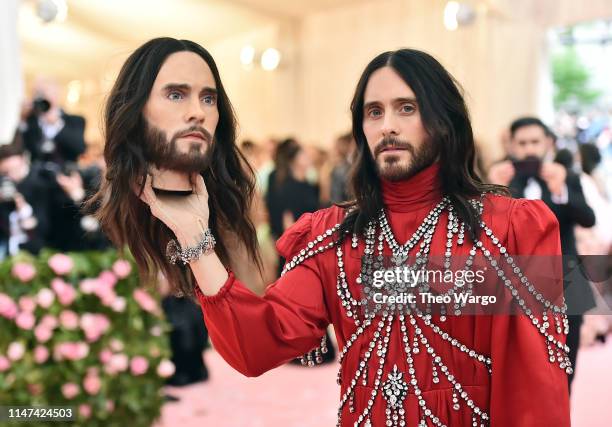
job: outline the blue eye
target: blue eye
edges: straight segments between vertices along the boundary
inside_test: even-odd
[[[378,117],[383,114],[382,113],[379,109],[371,109],[368,115],[372,117]]]
[[[183,95],[179,92],[175,91],[171,92],[167,95],[167,98],[174,101],[178,100],[183,99]]]
[[[206,104],[211,105],[215,105],[216,103],[216,97],[213,95],[207,95],[202,98],[202,101]]]
[[[410,113],[414,111],[415,109],[412,105],[408,104],[406,104],[402,106],[402,112],[406,113]]]

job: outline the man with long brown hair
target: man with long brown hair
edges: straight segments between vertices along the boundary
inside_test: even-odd
[[[180,386],[208,379],[208,372],[201,355],[207,343],[207,332],[201,322],[200,311],[189,298],[174,298],[180,296],[195,297],[191,270],[168,255],[192,244],[175,223],[159,221],[138,196],[147,182],[155,187],[160,200],[172,202],[176,210],[195,213],[189,219],[194,220],[203,212],[210,212],[207,237],[215,235],[215,251],[227,267],[235,270],[246,283],[255,283],[259,278],[259,259],[255,231],[248,214],[254,187],[253,172],[235,145],[235,117],[213,58],[204,48],[190,41],[159,37],[146,43],[131,54],[123,66],[109,96],[104,119],[106,141],[104,151],[107,170],[100,189],[89,203],[89,208],[94,208],[104,230],[119,249],[129,248],[137,263],[144,283],[157,285],[161,272],[170,288],[162,304],[172,327],[170,338],[176,370],[168,384]],[[210,190],[210,198],[200,190],[205,184]]]
[[[128,247],[137,262],[143,281],[156,281],[159,271],[168,279],[173,294],[194,296],[190,270],[184,265],[169,262],[166,255],[167,249],[190,246],[189,237],[181,235],[178,224],[164,223],[151,214],[148,207],[138,196],[148,180],[152,182],[161,200],[172,201],[175,210],[194,213],[193,220],[204,212],[210,212],[209,226],[216,239],[215,250],[226,267],[243,271],[244,281],[256,280],[259,260],[255,231],[248,214],[254,188],[253,172],[235,145],[236,121],[231,104],[222,84],[217,67],[211,55],[202,47],[191,41],[168,38],[158,38],[149,41],[132,53],[123,66],[109,96],[104,116],[106,176],[99,191],[88,205],[95,208],[102,227],[118,248]],[[192,189],[203,187],[205,181],[210,197]]]
[[[499,186],[484,185],[474,171],[474,140],[468,112],[458,85],[438,61],[422,51],[404,49],[380,54],[367,65],[357,86],[351,107],[357,154],[351,185],[354,199],[350,203],[303,215],[276,243],[280,253],[288,260],[281,277],[260,297],[251,292],[206,243],[180,252],[198,281],[196,289],[215,349],[236,369],[248,376],[256,376],[318,346],[329,323],[333,323],[341,352],[338,379],[341,389],[338,426],[494,426],[569,426],[569,405],[566,374],[572,371],[565,344],[567,321],[563,302],[561,275],[551,274],[534,283],[530,263],[519,265],[520,256],[547,258],[534,266],[539,270],[560,254],[559,225],[543,202],[510,199]],[[211,224],[212,209],[181,209],[177,203],[159,198],[148,181],[142,194],[154,215],[167,224],[177,225],[177,232],[197,242],[201,228]],[[501,304],[486,312],[477,304],[461,304],[461,296],[500,298]],[[443,265],[445,278],[451,272],[450,284],[446,286],[428,278],[436,265]],[[479,287],[466,286],[460,271],[485,278]],[[394,279],[400,271],[429,272],[419,280]],[[198,194],[203,198],[215,191],[199,180]],[[310,364],[321,357],[324,346],[305,357]],[[456,303],[430,304],[429,297],[454,299]],[[512,302],[518,312],[500,312]],[[409,304],[400,301],[406,293]],[[416,304],[409,297],[421,297]]]

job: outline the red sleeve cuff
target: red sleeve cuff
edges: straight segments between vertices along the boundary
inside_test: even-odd
[[[216,294],[212,295],[204,295],[201,290],[197,283],[194,287],[195,293],[199,300],[202,306],[214,304],[225,298],[226,295],[229,291],[233,285],[235,281],[235,277],[233,272],[229,271],[228,273],[228,277],[226,281]]]

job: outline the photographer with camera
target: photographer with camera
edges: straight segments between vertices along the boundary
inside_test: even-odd
[[[45,244],[45,236],[49,228],[48,215],[48,197],[47,184],[36,169],[31,168],[24,154],[21,139],[17,136],[12,144],[0,146],[0,260],[15,254],[21,249],[36,254]]]
[[[577,224],[587,229],[595,224],[594,211],[586,204],[579,177],[559,163],[554,162],[554,135],[540,119],[533,117],[525,117],[515,120],[510,127],[510,139],[508,147],[509,158],[491,166],[488,173],[489,183],[508,186],[514,197],[542,200],[556,216],[559,223],[562,254],[568,256],[564,263],[564,271],[566,279],[572,268],[569,264],[570,257],[577,257],[576,242],[574,228]],[[583,277],[579,280],[572,280],[571,287],[567,279],[565,283],[565,297],[568,308],[569,332],[566,343],[570,348],[570,359],[574,367],[579,344],[580,330],[582,322],[582,313],[596,305],[588,281]],[[574,374],[570,374],[569,379],[571,385]]]
[[[22,111],[22,123],[21,128],[26,149],[30,154],[32,162],[40,161],[47,162],[52,162],[60,165],[67,161],[76,162],[79,157],[86,149],[84,137],[85,125],[85,119],[80,116],[66,114],[59,105],[60,98],[58,86],[50,80],[38,79],[34,87],[34,92],[33,100],[25,105]]]

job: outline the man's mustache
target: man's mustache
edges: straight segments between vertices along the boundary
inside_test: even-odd
[[[400,149],[404,149],[408,151],[412,154],[414,154],[414,147],[410,143],[406,141],[402,141],[397,138],[393,137],[385,137],[374,149],[374,157],[376,157],[384,150],[390,147]]]
[[[207,143],[211,143],[213,138],[211,134],[204,128],[200,126],[193,126],[189,128],[178,132],[173,135],[172,141],[176,141],[177,139],[182,137],[191,133],[197,132],[201,133],[204,137]]]

